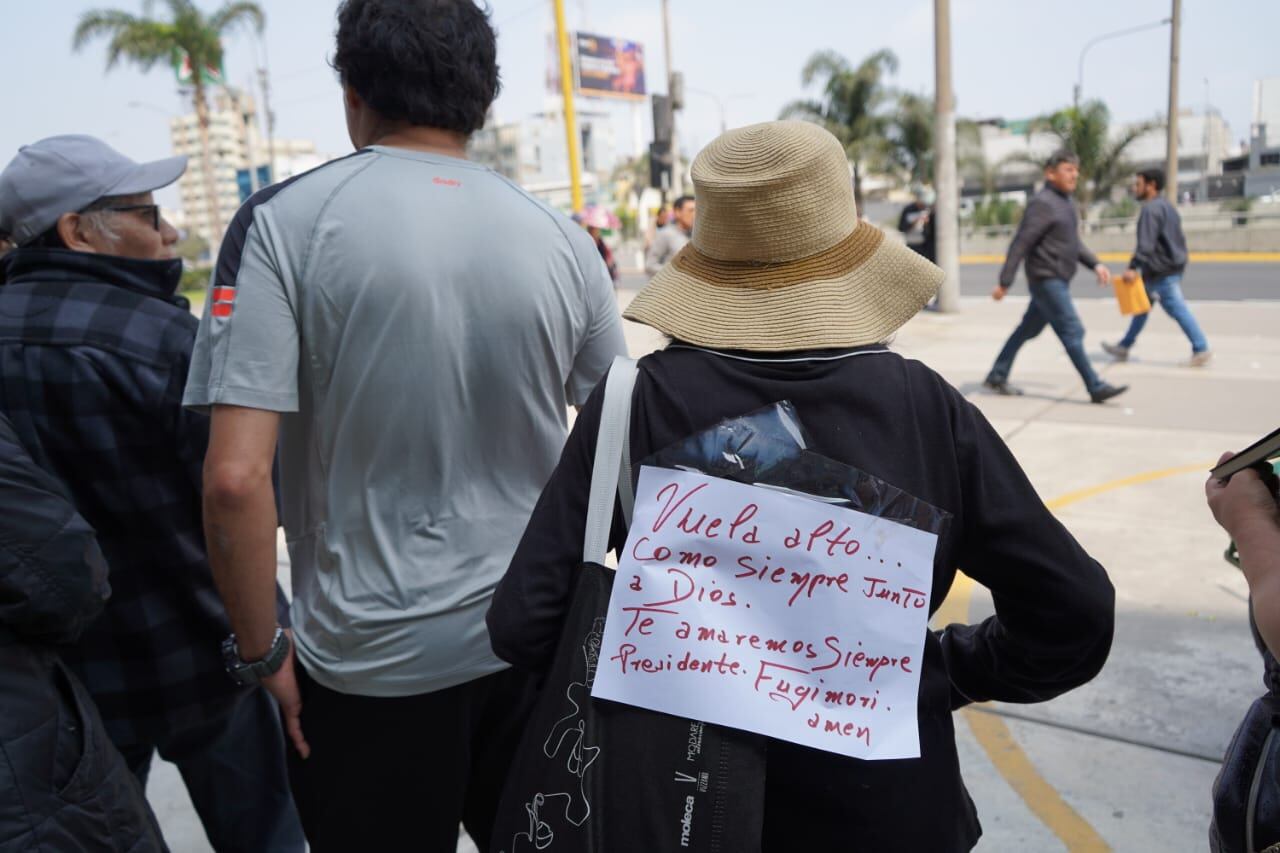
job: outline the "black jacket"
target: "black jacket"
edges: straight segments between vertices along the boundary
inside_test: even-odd
[[[121,746],[146,743],[224,715],[247,689],[237,686],[226,676],[219,645],[231,630],[208,564],[202,522],[202,468],[208,440],[208,417],[181,407],[197,323],[177,291],[182,261],[145,261],[69,251],[18,249],[0,260],[0,408],[38,464],[58,478],[96,534],[111,570],[112,596],[102,615],[63,656],[92,694],[114,743]]]
[[[931,369],[879,347],[819,353],[721,353],[673,346],[642,359],[633,399],[630,445],[636,473],[643,458],[704,428],[784,399],[793,402],[817,452],[870,473],[953,515],[936,550],[931,601],[936,610],[960,570],[992,591],[996,614],[977,625],[954,625],[926,637],[918,706],[921,754],[920,760],[862,761],[770,740],[765,815],[766,849],[850,849],[851,837],[864,850],[954,851],[970,849],[978,837],[979,825],[961,779],[951,711],[972,701],[1037,702],[1090,681],[1107,659],[1114,625],[1114,591],[1106,575],[1045,506],[1007,447],[980,412]],[[574,568],[580,562],[594,452],[603,399],[602,381],[579,415],[559,463],[538,502],[507,574],[497,587],[487,620],[495,653],[512,664],[538,672],[549,668],[568,606]],[[620,515],[615,515],[610,547],[621,549],[627,532]]]
[[[164,851],[158,828],[137,782],[110,741],[87,691],[59,660],[57,645],[75,641],[100,612],[109,592],[106,565],[91,528],[73,508],[58,482],[33,464],[6,419],[0,416],[0,701],[0,851]]]
[[[1013,282],[1019,265],[1025,258],[1027,279],[1032,282],[1053,279],[1071,281],[1077,263],[1091,270],[1099,264],[1098,258],[1082,243],[1079,233],[1078,215],[1074,201],[1069,196],[1046,183],[1044,188],[1029,202],[1006,256],[1006,260],[999,276],[999,283],[1007,289]]]
[[[1137,227],[1137,245],[1129,267],[1141,273],[1146,282],[1153,282],[1172,275],[1180,275],[1185,269],[1189,257],[1179,214],[1176,208],[1162,195],[1143,204]]]

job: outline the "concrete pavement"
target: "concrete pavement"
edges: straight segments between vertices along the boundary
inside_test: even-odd
[[[1113,364],[1097,349],[1100,338],[1115,337],[1125,324],[1108,301],[1081,301],[1090,350],[1108,381],[1131,383],[1131,392],[1104,406],[1091,405],[1056,339],[1048,332],[1022,350],[1012,378],[1028,389],[1026,398],[1001,398],[981,392],[978,383],[1026,302],[1003,302],[966,298],[959,316],[923,315],[904,328],[894,346],[934,366],[981,408],[1006,440],[1044,499],[1110,574],[1117,589],[1117,634],[1110,661],[1097,681],[1046,705],[986,708],[1014,719],[971,710],[958,718],[967,780],[988,832],[978,850],[1204,850],[1209,810],[1208,790],[1230,735],[1251,699],[1261,692],[1261,668],[1247,630],[1244,580],[1220,558],[1227,541],[1206,510],[1201,489],[1208,467],[1222,450],[1237,449],[1276,427],[1280,417],[1280,343],[1271,331],[1280,319],[1280,304],[1193,304],[1215,351],[1215,363],[1205,370],[1186,368],[1189,346],[1168,317],[1154,317],[1127,364]],[[948,619],[978,620],[993,612],[990,597],[978,587],[951,604]],[[1010,761],[1010,752],[1020,752],[1027,762]],[[1008,731],[992,733],[992,718]]]
[[[1222,450],[1241,448],[1280,422],[1280,303],[1194,303],[1192,307],[1209,337],[1216,359],[1206,370],[1183,367],[1190,349],[1172,320],[1154,316],[1127,364],[1111,364],[1097,342],[1117,337],[1125,323],[1108,300],[1080,300],[1089,350],[1108,381],[1131,383],[1131,392],[1104,406],[1091,405],[1059,344],[1049,331],[1023,348],[1011,379],[1027,388],[1027,397],[1003,398],[983,393],[979,381],[1026,305],[1023,289],[1000,303],[966,297],[959,315],[920,314],[897,335],[892,347],[935,368],[979,406],[1006,440],[1046,502],[1110,573],[1117,590],[1118,627],[1110,662],[1096,682],[1052,702],[1033,706],[995,706],[963,712],[955,719],[965,776],[985,828],[981,852],[1038,850],[1197,851],[1205,849],[1209,789],[1227,740],[1252,698],[1261,692],[1261,667],[1247,631],[1244,581],[1220,557],[1227,540],[1205,508],[1201,486],[1209,465]],[[175,851],[208,850],[173,768],[158,761],[148,792]],[[938,621],[979,620],[993,612],[990,596],[974,584],[958,583]],[[627,340],[635,356],[662,345],[659,335],[628,323]]]

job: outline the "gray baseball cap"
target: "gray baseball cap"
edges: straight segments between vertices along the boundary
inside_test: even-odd
[[[63,214],[82,210],[103,197],[146,193],[173,184],[187,168],[187,157],[179,156],[143,164],[136,163],[97,138],[85,135],[62,135],[47,138],[21,148],[16,156],[0,174],[0,236],[7,235],[18,247],[34,239],[54,225]]]

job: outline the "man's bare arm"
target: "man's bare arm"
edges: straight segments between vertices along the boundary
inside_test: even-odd
[[[243,660],[258,660],[268,652],[277,623],[275,593],[277,516],[272,475],[280,415],[274,412],[223,405],[213,407],[209,445],[203,472],[205,533],[214,580],[228,612]]]

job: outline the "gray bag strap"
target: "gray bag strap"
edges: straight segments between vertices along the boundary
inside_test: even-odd
[[[613,517],[615,494],[623,510],[624,517],[629,523],[634,500],[632,492],[629,435],[631,398],[637,371],[636,361],[618,355],[608,373],[593,467],[583,555],[584,561],[604,565]]]

